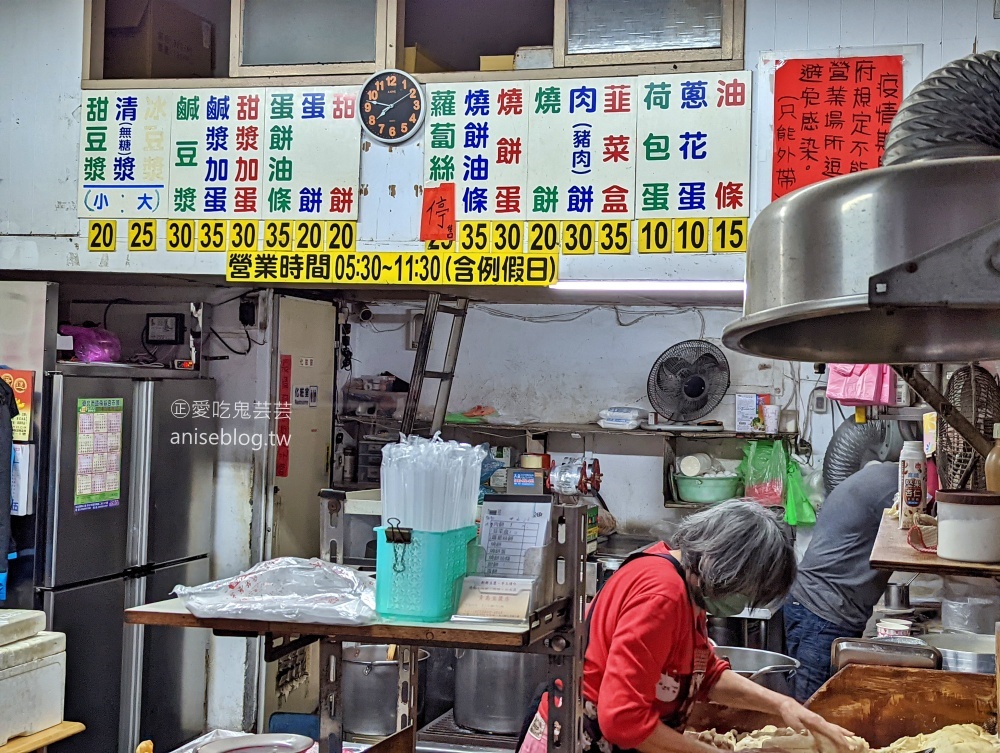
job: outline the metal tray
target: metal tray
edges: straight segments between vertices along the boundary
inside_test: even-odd
[[[831,661],[835,672],[850,664],[889,666],[928,669],[940,669],[942,665],[942,657],[939,651],[916,639],[887,639],[841,638],[834,641],[831,651]]]

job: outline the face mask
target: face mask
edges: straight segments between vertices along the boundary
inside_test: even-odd
[[[702,597],[705,611],[711,616],[724,618],[736,615],[744,611],[748,605],[750,600],[747,596],[740,594],[730,594],[725,596],[713,597]]]

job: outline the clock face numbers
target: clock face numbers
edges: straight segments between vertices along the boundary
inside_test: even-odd
[[[422,91],[415,79],[400,71],[390,70],[374,75],[362,88],[357,109],[363,129],[374,139],[384,143],[400,143],[415,134],[422,122],[424,105]]]

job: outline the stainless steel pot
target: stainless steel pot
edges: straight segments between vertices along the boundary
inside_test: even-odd
[[[343,652],[342,690],[344,710],[343,721],[345,732],[360,735],[387,736],[396,733],[397,695],[399,676],[397,660],[387,660],[388,645],[344,645]],[[428,651],[420,650],[418,677],[418,703],[423,696],[426,685],[426,661],[429,656]]]
[[[454,718],[459,727],[496,734],[515,735],[519,733],[527,707],[536,688],[545,680],[547,660],[545,655],[473,650],[457,650]]]
[[[996,651],[995,636],[969,633],[941,633],[922,636],[922,641],[940,651],[942,658],[942,669],[948,671],[985,674],[994,674],[996,670]]]
[[[719,657],[727,659],[731,664],[733,671],[760,685],[776,692],[791,696],[793,692],[790,681],[801,664],[794,658],[774,652],[729,646],[717,646],[714,651]]]

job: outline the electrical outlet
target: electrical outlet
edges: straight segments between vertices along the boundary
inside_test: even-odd
[[[812,403],[813,411],[817,414],[824,414],[828,412],[829,408],[829,400],[825,389],[820,388],[815,390],[812,395]]]

